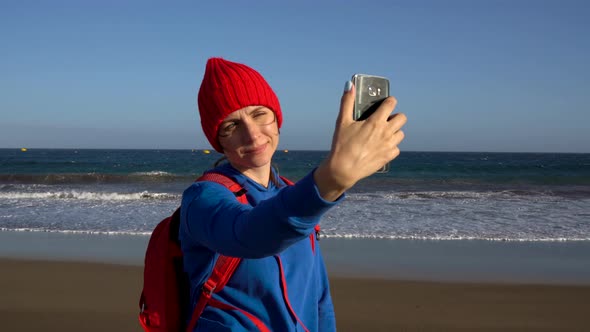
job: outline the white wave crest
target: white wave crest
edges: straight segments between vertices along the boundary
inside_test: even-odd
[[[479,241],[502,242],[579,242],[590,241],[590,238],[500,238],[473,237],[469,236],[416,236],[408,235],[404,236],[390,235],[370,235],[346,233],[339,233],[329,234],[321,233],[321,238],[347,239],[386,240],[410,240],[433,241]],[[97,230],[73,230],[65,229],[61,230],[57,229],[27,228],[14,228],[0,227],[0,231],[13,232],[55,233],[68,234],[93,235],[124,235],[149,236],[153,233],[150,231],[119,231]]]
[[[112,236],[121,235],[147,236],[149,236],[153,233],[152,232],[130,231],[110,231],[88,230],[53,230],[34,228],[12,228],[0,227],[0,231],[11,232],[21,232],[44,233],[50,233],[71,234],[94,235],[114,235]]]
[[[364,193],[356,193],[348,194],[349,199],[353,200],[364,201],[377,199],[396,200],[419,200],[417,201],[435,199],[459,199],[466,200],[470,199],[477,200],[492,198],[497,199],[509,199],[521,197],[528,197],[530,196],[548,198],[552,196],[550,192],[537,191],[525,192],[505,190],[503,191],[489,191],[485,192],[471,191],[429,191],[407,192],[386,192]]]
[[[162,171],[149,171],[147,172],[135,172],[130,174],[133,176],[155,176],[153,177],[160,176],[172,176],[173,174],[168,172]]]
[[[556,238],[509,238],[487,237],[465,236],[429,236],[407,235],[374,235],[356,234],[344,233],[326,234],[322,233],[320,237],[327,238],[352,239],[376,239],[399,240],[414,240],[437,241],[453,241],[464,240],[500,242],[571,242],[590,241],[590,237],[582,238],[562,238],[564,237]]]
[[[0,193],[0,199],[52,199],[75,200],[109,201],[126,201],[152,199],[159,200],[177,199],[181,196],[167,193],[151,193],[146,191],[133,193],[120,193],[96,192],[74,191],[57,191],[55,192],[25,193],[23,192],[10,192]]]

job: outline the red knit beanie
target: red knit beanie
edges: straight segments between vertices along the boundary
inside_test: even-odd
[[[278,98],[263,77],[255,70],[243,64],[228,61],[221,58],[210,58],[207,63],[204,77],[198,95],[198,105],[203,132],[216,151],[223,152],[217,138],[218,129],[222,121],[231,113],[245,107],[259,105],[271,109],[276,116],[279,129],[282,123],[282,114]]]

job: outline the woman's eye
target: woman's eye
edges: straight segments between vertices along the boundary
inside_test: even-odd
[[[222,130],[226,131],[230,131],[234,129],[236,126],[236,124],[234,123],[226,123],[228,124],[224,125]]]

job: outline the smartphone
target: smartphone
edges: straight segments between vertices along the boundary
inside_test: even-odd
[[[368,118],[373,113],[374,113],[381,104],[389,95],[389,81],[387,78],[378,76],[363,74],[356,74],[352,76],[352,82],[355,86],[356,92],[353,116],[353,119],[357,121],[362,121]],[[378,173],[385,173],[389,171],[390,166],[388,162],[381,169],[376,172]]]

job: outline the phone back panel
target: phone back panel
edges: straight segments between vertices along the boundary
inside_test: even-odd
[[[354,111],[353,116],[354,119],[359,121],[364,120],[370,116],[379,106],[383,100],[389,96],[389,81],[387,78],[371,75],[361,74],[357,74],[352,77],[352,81],[356,89],[356,94]]]
[[[353,119],[359,121],[367,119],[371,114],[375,112],[385,98],[389,97],[389,81],[387,78],[378,76],[362,74],[356,74],[352,77],[352,81],[356,89],[355,105],[354,106]],[[390,167],[390,163],[386,163],[381,169],[376,172],[379,173],[385,173],[389,171]]]

